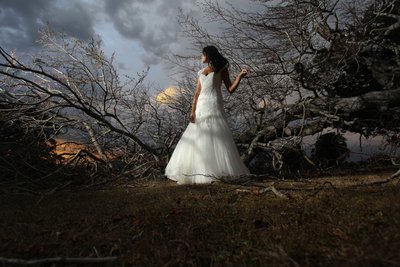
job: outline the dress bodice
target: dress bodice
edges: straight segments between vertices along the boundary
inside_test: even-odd
[[[220,103],[222,103],[222,94],[221,90],[222,80],[221,73],[223,69],[227,67],[227,65],[226,65],[220,69],[217,73],[215,71],[211,72],[207,75],[203,74],[205,68],[203,68],[199,71],[198,72],[199,80],[200,78],[201,90],[199,96],[199,100],[202,99],[206,99],[209,101],[216,101]]]
[[[228,65],[225,65],[222,69],[217,72],[211,72],[207,75],[203,74],[204,68],[198,71],[198,75],[200,82],[201,88],[199,96],[197,101],[196,116],[196,121],[200,122],[204,120],[209,121],[210,118],[221,117],[226,117],[223,107],[223,100],[221,88],[222,82],[221,71]]]

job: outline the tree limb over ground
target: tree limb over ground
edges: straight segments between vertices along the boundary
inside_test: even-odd
[[[347,2],[332,0],[320,2],[300,0],[285,0],[273,5],[270,1],[259,1],[259,12],[223,8],[212,1],[205,1],[201,6],[213,20],[220,23],[223,33],[211,34],[194,19],[184,14],[179,17],[184,32],[197,48],[196,56],[204,44],[215,44],[231,62],[230,72],[233,76],[241,67],[249,67],[252,74],[243,79],[240,90],[224,97],[226,113],[235,133],[244,133],[238,140],[239,146],[244,148],[243,160],[249,162],[264,151],[268,151],[273,166],[278,169],[284,168],[283,159],[286,152],[298,150],[304,136],[316,134],[329,127],[361,134],[367,136],[380,134],[393,143],[400,144],[399,140],[388,137],[400,134],[400,31],[398,26],[400,7],[399,1],[353,1]],[[93,164],[93,169],[106,165],[105,169],[115,168],[114,158],[105,152],[117,146],[124,152],[118,159],[122,164],[121,171],[137,170],[137,166],[145,166],[141,170],[143,176],[153,172],[146,162],[152,162],[153,169],[162,170],[187,124],[195,82],[190,59],[196,57],[176,55],[176,66],[184,70],[177,97],[161,101],[155,101],[143,83],[146,74],[126,79],[126,85],[121,81],[110,59],[105,57],[98,42],[94,41],[86,43],[44,30],[41,38],[44,49],[29,65],[20,63],[16,56],[1,49],[0,87],[4,90],[2,116],[11,122],[22,121],[25,126],[43,129],[42,136],[53,136],[67,129],[72,129],[84,137],[90,152],[98,163]],[[307,164],[312,164],[312,160],[306,159]]]

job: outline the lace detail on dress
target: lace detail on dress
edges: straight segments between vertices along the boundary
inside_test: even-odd
[[[207,75],[203,74],[204,68],[199,71],[199,76],[201,87],[200,93],[197,101],[196,110],[196,122],[200,123],[204,121],[209,125],[211,120],[220,119],[226,120],[225,113],[223,107],[223,101],[221,89],[222,82],[221,71],[228,65],[225,65],[218,73],[211,72]]]

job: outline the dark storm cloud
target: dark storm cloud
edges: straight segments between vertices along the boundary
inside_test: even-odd
[[[56,29],[62,29],[81,39],[87,39],[95,35],[94,28],[95,11],[92,8],[79,3],[75,3],[70,6],[65,7],[61,7],[53,9],[46,15],[42,18],[45,20],[47,19]]]
[[[138,0],[134,1],[130,0],[116,0],[118,1],[105,0],[104,11],[109,17],[117,31],[126,38],[138,40],[146,52],[141,58],[144,63],[149,65],[159,63],[161,56],[168,52],[168,49],[171,44],[178,42],[177,30],[179,26],[176,20],[177,9],[184,3],[187,5],[195,1],[175,0],[164,1],[160,0]]]
[[[144,29],[144,21],[142,15],[143,15],[138,4],[145,2],[149,4],[154,1],[143,1],[121,0],[105,0],[104,9],[105,13],[107,14],[117,30],[120,34],[128,38],[140,38],[141,35]]]
[[[106,18],[122,36],[128,39],[138,41],[145,51],[141,57],[144,63],[149,65],[159,63],[161,56],[168,52],[170,45],[178,42],[176,15],[178,8],[184,4],[189,5],[195,1],[175,0],[100,0],[94,1],[68,0],[0,0],[0,44],[8,50],[16,48],[20,52],[28,52],[38,47],[37,41],[39,34],[39,29],[48,24],[55,30],[61,30],[85,40],[95,34],[96,18]]]
[[[20,52],[28,52],[37,47],[38,30],[47,24],[58,31],[62,30],[79,38],[85,40],[95,35],[95,30],[103,21],[112,25],[117,32],[129,40],[137,41],[145,51],[141,56],[141,60],[147,65],[158,64],[165,55],[169,52],[171,47],[185,47],[191,45],[178,37],[180,26],[177,21],[178,8],[182,8],[194,17],[203,15],[198,5],[199,0],[121,0],[0,0],[0,45],[8,50],[16,48]],[[123,39],[119,40],[110,40],[117,45],[127,41]],[[102,39],[110,38],[106,29],[103,33]],[[242,2],[235,0],[234,2]]]
[[[0,0],[0,44],[7,49],[16,49],[22,51],[28,51],[34,49],[37,45],[36,41],[39,35],[38,33],[39,29],[48,24],[56,30],[63,30],[81,39],[86,39],[94,35],[93,24],[93,13],[85,6],[75,1],[70,1],[38,0],[33,1],[19,0]]]

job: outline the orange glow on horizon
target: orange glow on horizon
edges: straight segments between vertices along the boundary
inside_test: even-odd
[[[61,161],[65,161],[76,155],[80,150],[85,150],[89,151],[95,156],[98,158],[102,158],[101,157],[97,152],[90,150],[87,145],[79,143],[79,142],[73,140],[69,140],[57,137],[53,139],[56,141],[56,145],[54,150],[55,154],[59,155],[64,159]],[[104,152],[108,159],[118,158],[118,154],[112,151],[106,151]],[[94,160],[88,156],[85,156],[85,159],[92,160]]]

